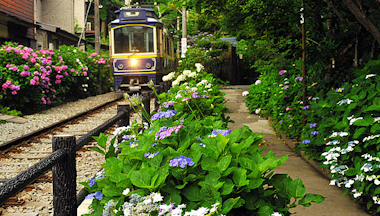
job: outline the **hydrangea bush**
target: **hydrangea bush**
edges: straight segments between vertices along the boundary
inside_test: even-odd
[[[271,151],[266,156],[260,153],[264,150],[258,148],[263,135],[253,133],[247,126],[233,131],[229,130],[221,115],[224,111],[210,105],[205,109],[195,106],[205,101],[203,105],[212,103],[217,98],[224,98],[211,79],[205,81],[200,77],[187,83],[183,80],[166,93],[160,94],[160,110],[152,116],[150,126],[140,133],[134,133],[129,127],[121,142],[117,143],[115,137],[111,142],[110,150],[106,153],[106,162],[102,165],[104,171],[100,176],[84,184],[91,194],[89,198],[94,198],[91,206],[93,210],[92,215],[132,215],[138,211],[150,215],[182,215],[182,211],[186,211],[185,215],[227,214],[232,215],[289,215],[289,209],[299,205],[309,206],[313,202],[321,203],[324,197],[314,194],[305,194],[305,188],[300,179],[293,180],[285,174],[274,174],[272,170],[286,161],[287,155],[278,159]],[[99,146],[105,149],[107,136],[103,134],[101,139],[97,138]],[[115,146],[122,151],[116,156],[114,152]],[[210,88],[199,89],[207,81],[206,85],[210,84]],[[125,133],[118,130],[116,134]],[[178,89],[183,91],[178,95]],[[192,97],[193,93],[199,97]],[[184,111],[187,106],[189,111]]]
[[[109,68],[107,71],[108,60],[95,53],[82,52],[72,46],[62,46],[57,50],[36,50],[14,43],[7,43],[0,48],[0,106],[4,106],[13,109],[28,113],[38,110],[46,106],[56,104],[67,100],[71,100],[96,94],[99,71],[103,71],[105,77],[103,83],[106,89],[110,87],[113,81],[108,79],[110,76]]]
[[[351,194],[355,200],[363,199],[366,203],[369,210],[380,212],[379,199],[380,195],[380,176],[379,169],[380,165],[379,144],[380,120],[379,116],[380,106],[379,84],[380,78],[377,73],[377,68],[380,63],[380,61],[373,61],[361,70],[356,71],[358,78],[354,79],[352,83],[348,83],[339,88],[333,89],[328,92],[326,96],[312,102],[307,113],[309,124],[304,128],[302,141],[299,146],[303,150],[314,158],[320,160],[324,167],[329,168],[332,178],[331,185],[336,185],[345,189],[345,194]]]

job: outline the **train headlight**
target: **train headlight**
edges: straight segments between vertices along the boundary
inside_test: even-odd
[[[118,69],[122,70],[124,66],[122,65],[124,64],[119,64],[118,67]]]
[[[151,64],[149,63],[147,63],[146,66],[146,68],[150,69],[151,68]]]
[[[132,59],[131,63],[133,67],[134,66],[137,65],[137,60],[136,59]]]

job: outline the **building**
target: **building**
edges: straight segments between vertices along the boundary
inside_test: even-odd
[[[17,42],[17,43],[34,48],[36,48],[35,27],[36,27],[34,17],[34,0],[0,0],[0,45],[7,41]]]

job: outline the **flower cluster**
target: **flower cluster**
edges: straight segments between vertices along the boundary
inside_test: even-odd
[[[152,115],[151,119],[153,120],[157,120],[163,118],[169,118],[173,116],[176,116],[174,115],[178,112],[175,110],[166,110],[168,111],[163,111],[156,113],[153,115]]]
[[[221,135],[226,136],[230,134],[231,132],[231,130],[227,129],[213,129],[212,133],[209,135],[207,136],[210,137],[215,137],[219,134],[223,134]]]
[[[179,129],[185,126],[181,125],[178,125],[178,126],[169,127],[165,126],[161,127],[157,133],[155,134],[155,138],[156,140],[160,140],[165,139],[165,138],[170,136],[173,132],[178,133]]]
[[[171,160],[170,159],[169,166],[172,167],[177,167],[179,166],[181,168],[185,168],[187,166],[193,166],[194,164],[194,163],[191,158],[188,158],[182,155],[179,157],[177,157]]]

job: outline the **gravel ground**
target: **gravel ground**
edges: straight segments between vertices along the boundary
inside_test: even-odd
[[[35,114],[23,116],[29,121],[23,124],[13,123],[9,122],[4,124],[0,124],[0,145],[3,143],[22,136],[62,120],[88,110],[92,108],[120,97],[120,95],[113,92],[109,92],[101,95],[90,97],[73,102],[70,102]]]
[[[8,123],[0,125],[0,143],[8,141],[29,133],[38,129],[52,124],[90,109],[101,104],[103,104],[119,97],[120,95],[113,93],[107,93],[105,94],[72,102],[31,115],[26,116],[24,117],[30,120],[27,123],[23,124]],[[27,201],[27,205],[16,207],[9,207],[5,209],[0,208],[0,216],[2,210],[4,214],[11,213],[39,213],[40,216],[49,216],[53,214],[52,195],[52,183],[34,183],[34,189],[26,192],[24,191],[19,194],[19,198]],[[101,168],[101,164],[105,162],[104,158],[105,157],[94,151],[81,151],[76,153],[81,156],[76,158],[77,173],[77,192],[84,187],[78,183],[79,182],[86,182],[96,174]],[[131,116],[130,120],[139,119],[139,117],[135,112]],[[124,100],[117,104],[129,104]],[[153,110],[153,104],[151,100],[151,110]],[[51,177],[51,172],[46,175]],[[109,140],[113,138],[112,134],[109,139]]]

